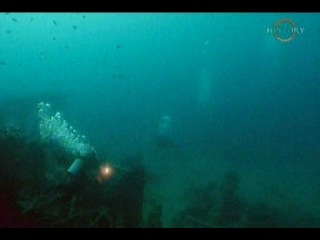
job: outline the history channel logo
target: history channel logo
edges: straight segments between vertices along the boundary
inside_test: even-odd
[[[305,27],[299,26],[292,20],[290,19],[285,18],[285,19],[278,20],[272,27],[267,27],[266,30],[267,34],[272,35],[279,41],[285,43],[291,42],[299,36],[303,34],[305,30]]]

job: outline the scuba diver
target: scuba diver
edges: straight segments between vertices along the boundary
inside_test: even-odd
[[[163,115],[160,121],[158,126],[158,130],[155,141],[156,141],[156,146],[161,149],[174,149],[178,147],[178,146],[172,139],[172,120],[170,116],[168,115]]]

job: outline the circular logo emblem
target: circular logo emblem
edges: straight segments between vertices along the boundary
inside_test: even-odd
[[[297,29],[298,29],[296,24],[290,19],[281,19],[274,24],[274,30],[273,34],[276,39],[280,41],[285,43],[289,42],[293,40],[297,37],[298,33]]]

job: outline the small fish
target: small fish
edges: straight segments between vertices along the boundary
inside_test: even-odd
[[[6,33],[9,34],[13,32],[11,30],[7,30]]]
[[[77,28],[77,26],[74,25],[73,28],[75,31]]]
[[[40,52],[40,55],[46,59],[47,59],[47,57],[44,52]]]
[[[10,19],[14,22],[18,22],[16,18],[14,18]]]
[[[30,20],[31,23],[33,21],[33,17],[31,17]]]
[[[156,144],[159,148],[164,149],[177,149],[179,146],[171,140],[161,136],[157,136],[155,140],[156,140]]]
[[[4,65],[2,66],[6,65],[6,62],[5,61],[0,61],[0,65]]]
[[[116,46],[117,49],[122,48],[122,45],[118,44]]]
[[[53,23],[56,27],[57,26],[57,22],[54,20],[53,19]]]
[[[66,45],[64,45],[65,50],[66,49],[68,49],[70,48]]]
[[[56,40],[55,36],[54,38],[53,36],[52,40]]]
[[[87,17],[84,15],[81,17],[84,19]]]

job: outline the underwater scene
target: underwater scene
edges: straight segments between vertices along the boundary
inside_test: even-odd
[[[49,228],[320,228],[320,59],[320,14],[314,13],[61,13],[25,13],[1,12],[0,17],[0,228],[26,227]]]

